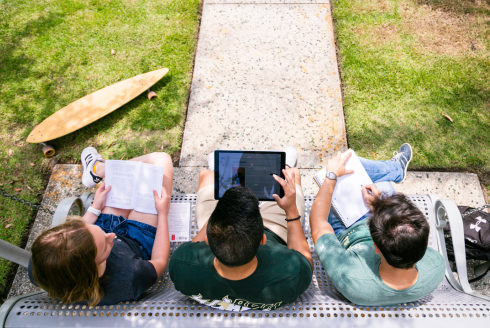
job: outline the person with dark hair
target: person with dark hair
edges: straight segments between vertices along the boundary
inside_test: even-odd
[[[65,222],[41,233],[34,242],[31,249],[32,257],[28,267],[29,277],[32,283],[45,289],[51,297],[59,298],[65,303],[81,302],[91,305],[110,305],[139,298],[142,293],[153,285],[166,269],[170,251],[167,217],[169,209],[173,175],[173,168],[171,157],[165,153],[151,153],[131,160],[164,167],[164,172],[160,198],[156,190],[153,191],[155,206],[157,214],[142,213],[132,210],[105,206],[107,194],[111,188],[102,182],[97,190],[92,204],[83,217],[75,216],[67,217]],[[82,184],[91,189],[105,177],[105,162],[93,146],[83,149],[81,158],[83,166]]]
[[[353,172],[345,170],[345,163],[350,155],[343,157],[339,154],[328,161],[326,168],[329,173],[318,193],[311,209],[310,218],[311,231],[317,254],[330,279],[338,290],[351,302],[359,305],[372,306],[383,306],[416,301],[433,292],[445,276],[445,264],[441,255],[436,251],[428,247],[429,234],[430,230],[428,221],[421,211],[404,195],[395,193],[390,181],[398,183],[406,179],[408,165],[412,158],[412,147],[405,142],[395,154],[391,161],[373,161],[361,158],[361,162],[374,184],[364,186],[362,191],[364,199],[371,211],[347,229],[338,219],[331,207],[331,201],[337,178]]]
[[[238,312],[252,309],[268,311],[295,301],[299,295],[305,291],[311,283],[313,263],[311,253],[302,228],[305,207],[299,170],[295,166],[297,156],[294,148],[287,148],[286,153],[286,168],[283,172],[285,180],[276,175],[271,176],[284,188],[284,197],[273,194],[275,201],[260,203],[251,190],[244,187],[234,187],[227,190],[219,201],[214,200],[214,159],[212,155],[208,157],[210,170],[201,170],[196,205],[196,214],[199,231],[192,241],[181,245],[172,254],[169,265],[169,274],[177,290],[204,305],[218,309]]]

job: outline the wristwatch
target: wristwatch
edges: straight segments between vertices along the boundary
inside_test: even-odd
[[[338,177],[337,176],[334,172],[327,172],[326,174],[326,178],[330,179],[331,180],[337,180]]]

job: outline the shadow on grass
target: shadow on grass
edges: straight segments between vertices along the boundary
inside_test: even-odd
[[[461,15],[466,14],[471,14],[478,13],[486,15],[490,15],[490,1],[488,0],[477,1],[473,0],[414,0],[419,5],[426,5],[430,6],[434,9],[436,9]]]
[[[34,68],[38,62],[43,60],[43,58],[35,58],[28,56],[25,52],[20,50],[24,39],[32,37],[38,37],[47,34],[57,26],[63,24],[67,14],[57,13],[49,13],[49,14],[27,22],[21,29],[15,30],[0,44],[0,81],[5,84],[17,84],[14,95],[8,91],[0,93],[2,97],[1,101],[9,113],[9,119],[8,123],[12,125],[21,124],[32,124],[37,113],[33,110],[23,107],[27,104],[25,102],[21,108],[15,98],[20,97],[26,99],[31,99],[36,102],[45,102],[44,109],[40,114],[45,115],[55,104],[53,95],[49,92],[50,84],[43,86],[43,93],[40,94],[29,89],[24,86],[29,84],[24,82],[29,79],[39,79],[44,77],[45,73],[39,71]],[[52,76],[62,76],[71,65],[70,63],[66,63],[52,68],[55,69],[49,74]]]

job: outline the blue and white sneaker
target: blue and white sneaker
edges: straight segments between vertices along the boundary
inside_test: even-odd
[[[96,175],[93,170],[95,163],[100,162],[104,162],[104,160],[100,154],[99,155],[95,148],[91,147],[86,147],[82,152],[81,156],[81,160],[83,167],[82,184],[88,188],[92,188],[93,187],[102,180],[102,177]]]
[[[392,159],[391,160],[399,163],[403,171],[402,180],[395,183],[400,183],[404,181],[406,179],[407,173],[408,164],[409,164],[413,156],[413,153],[412,148],[409,143],[406,143],[402,144],[398,151],[394,151],[393,154],[394,155]]]

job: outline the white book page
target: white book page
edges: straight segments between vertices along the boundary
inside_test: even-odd
[[[190,203],[171,203],[168,218],[169,238],[170,242],[185,242],[190,240],[189,226],[190,218]]]
[[[106,186],[112,186],[106,197],[106,206],[124,209],[134,209],[134,185],[141,162],[111,160],[107,160],[105,163],[105,182]]]
[[[372,181],[365,170],[356,154],[352,149],[342,155],[344,156],[349,152],[353,153],[347,161],[345,166],[346,170],[353,169],[354,173],[342,176],[343,177],[338,178],[332,197],[332,202],[345,225],[347,228],[353,224],[370,210],[365,203],[362,193],[362,187],[369,184],[372,184]]]
[[[163,167],[144,163],[141,163],[138,178],[135,184],[135,192],[134,190],[135,203],[134,210],[139,212],[151,214],[157,214],[154,198],[153,190],[157,191],[159,197],[161,197],[161,192],[163,179],[164,169]]]

